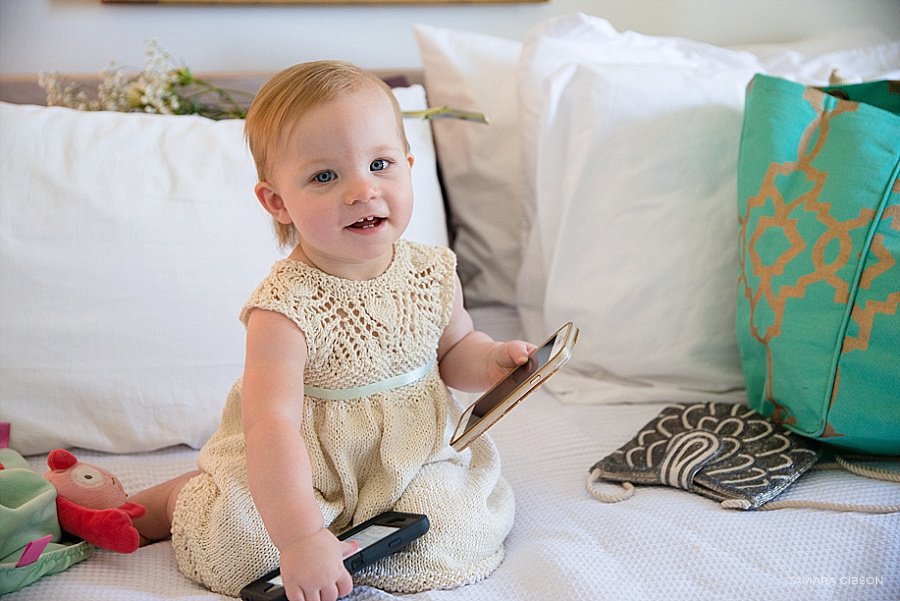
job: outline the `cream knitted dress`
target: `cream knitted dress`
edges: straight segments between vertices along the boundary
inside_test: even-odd
[[[454,292],[455,256],[448,250],[400,240],[395,245],[393,262],[381,276],[367,281],[343,280],[292,260],[278,261],[240,314],[245,324],[251,308],[264,308],[285,314],[304,332],[308,346],[302,431],[313,466],[315,495],[329,528],[337,533],[388,509],[427,514],[432,526],[427,534],[407,549],[355,575],[354,582],[397,592],[414,592],[432,588],[449,588],[483,579],[503,561],[503,542],[512,525],[514,506],[512,491],[500,474],[499,454],[489,437],[483,436],[461,454],[448,447],[451,424],[460,412],[439,375],[435,361],[438,341],[450,318]],[[173,526],[173,542],[179,567],[189,577],[218,592],[237,597],[241,587],[277,566],[279,557],[252,502],[247,485],[241,418],[241,381],[230,392],[219,429],[199,454],[199,465],[204,473],[190,480],[177,500]],[[309,389],[349,389],[383,381],[419,369],[428,371],[413,382],[381,392],[347,400],[327,400],[309,395]]]

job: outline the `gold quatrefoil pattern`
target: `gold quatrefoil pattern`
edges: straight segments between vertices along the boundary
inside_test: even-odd
[[[784,115],[770,107],[755,107],[750,100],[755,85],[773,86],[768,100],[792,90],[778,81],[758,76],[751,84],[747,111],[756,111],[768,138],[756,133],[745,115],[739,184],[741,202],[739,240],[740,261],[738,325],[746,376],[765,373],[757,394],[748,380],[751,407],[755,402],[776,421],[825,439],[845,436],[829,417],[810,427],[808,418],[819,409],[820,416],[827,416],[842,390],[842,370],[852,369],[854,379],[864,378],[866,373],[845,358],[852,353],[870,353],[876,367],[870,374],[878,379],[878,363],[894,361],[893,371],[900,372],[900,339],[884,339],[884,329],[898,332],[900,297],[900,181],[897,177],[900,137],[867,136],[865,126],[883,115],[864,104],[839,100],[820,90],[790,84],[803,90],[794,101],[801,108]],[[775,160],[749,165],[748,155],[767,155]],[[900,387],[893,411],[900,415]],[[797,403],[798,397],[811,396],[812,402]],[[898,387],[896,375],[885,384]],[[854,387],[852,398],[861,396]]]

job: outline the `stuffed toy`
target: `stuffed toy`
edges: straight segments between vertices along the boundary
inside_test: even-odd
[[[122,553],[132,553],[139,547],[139,534],[131,520],[145,515],[145,508],[141,505],[129,502],[123,487],[115,477],[105,469],[79,461],[68,450],[56,449],[49,454],[47,462],[51,470],[43,475],[57,490],[57,513],[61,529],[101,548]]]
[[[17,452],[5,446],[3,435],[3,423],[0,422],[0,509],[0,597],[26,586],[45,576],[62,571],[92,555],[94,546],[83,540],[67,540],[63,537],[57,515],[56,499],[57,493],[53,485],[39,473]]]

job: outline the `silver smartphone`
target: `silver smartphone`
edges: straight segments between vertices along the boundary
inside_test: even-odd
[[[519,402],[544,382],[564,364],[570,359],[572,349],[578,337],[578,328],[570,322],[563,326],[543,344],[532,351],[527,362],[517,367],[479,398],[463,412],[450,443],[455,450],[461,451],[496,422]]]

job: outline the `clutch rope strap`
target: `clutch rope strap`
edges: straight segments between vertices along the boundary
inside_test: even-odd
[[[900,513],[900,505],[879,505],[836,503],[820,501],[802,500],[785,500],[783,501],[771,501],[757,508],[757,510],[769,510],[801,508],[848,512],[856,512],[874,514]],[[811,470],[827,470],[842,469],[864,477],[890,482],[900,483],[900,472],[851,462],[851,458],[837,455],[835,462],[815,465]],[[607,503],[616,503],[631,498],[634,493],[634,486],[629,482],[622,482],[623,490],[616,494],[602,492],[598,486],[601,480],[598,468],[590,472],[585,483],[587,491],[597,500]],[[742,499],[732,499],[720,502],[722,508],[731,509],[747,510],[751,508],[750,502]]]

